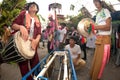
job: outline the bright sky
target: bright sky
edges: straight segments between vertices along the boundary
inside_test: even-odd
[[[51,2],[52,3],[56,2],[62,4],[62,9],[61,14],[67,15],[71,15],[74,14],[74,15],[78,13],[78,11],[82,6],[83,4],[89,11],[90,12],[91,12],[95,10],[95,7],[93,3],[93,0],[27,0],[27,2],[33,2],[33,1],[37,3],[39,6],[39,10],[40,8],[39,14],[40,14],[46,19],[50,13],[54,12],[53,11],[49,12],[51,11],[48,11],[48,6]],[[117,1],[119,0],[104,0],[107,2],[113,4],[120,3],[120,2]],[[74,11],[70,11],[70,5],[73,4],[75,5],[75,10]],[[120,10],[120,4],[118,5],[114,5],[114,7],[116,10]],[[1,3],[2,0],[0,0]],[[93,15],[95,14],[93,13],[92,13]]]
[[[41,0],[43,1],[39,0],[27,0],[27,2],[31,2],[34,1],[38,4],[39,4],[40,11],[39,12],[41,15],[47,18],[48,14],[54,11],[49,12],[51,11],[48,11],[48,6],[51,2],[52,3],[56,2],[62,4],[62,9],[61,14],[67,15],[71,14],[75,14],[74,15],[78,13],[78,11],[82,6],[83,5],[91,12],[95,10],[95,7],[93,3],[93,0]],[[120,3],[116,0],[104,0],[107,2],[113,4]],[[74,11],[70,11],[70,5],[73,4],[74,4],[76,8],[75,9]],[[120,4],[119,5],[115,5],[114,7],[116,10],[120,10]],[[93,12],[92,14],[94,14]]]

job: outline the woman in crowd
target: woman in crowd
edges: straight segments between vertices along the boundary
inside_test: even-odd
[[[112,29],[111,24],[111,17],[110,13],[108,9],[103,8],[102,3],[102,1],[98,0],[93,0],[94,3],[96,7],[98,12],[97,11],[96,20],[96,25],[94,27],[96,31],[97,29],[98,33],[96,34],[97,36],[97,38],[95,43],[96,45],[94,56],[92,63],[92,65],[90,71],[90,76],[92,80],[97,80],[101,79],[101,76],[106,63],[109,56],[110,51],[111,39],[111,34],[112,30],[111,27]]]

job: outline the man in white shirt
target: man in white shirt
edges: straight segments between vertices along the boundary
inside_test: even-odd
[[[73,61],[73,63],[75,67],[75,69],[79,69],[84,66],[85,66],[85,62],[86,63],[83,59],[82,60],[80,56],[81,52],[81,49],[79,45],[75,44],[76,42],[76,41],[75,37],[70,37],[69,44],[65,46],[65,49],[70,51],[71,56]]]
[[[65,43],[65,39],[67,31],[66,28],[66,24],[64,23],[59,24],[61,25],[60,36],[60,43]]]

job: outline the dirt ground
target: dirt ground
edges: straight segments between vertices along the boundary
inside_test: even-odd
[[[4,64],[0,65],[0,80],[20,80],[21,78],[21,76],[19,68],[17,64],[10,64],[2,63]],[[114,62],[115,64],[115,55],[111,55],[109,63],[106,65],[103,75],[101,80],[120,80],[120,74],[119,76],[120,71],[120,67],[115,67]],[[89,77],[89,71],[91,63],[93,56],[93,51],[91,49],[87,49],[87,58],[86,63],[87,63],[85,67],[80,70],[77,70],[76,72],[78,80],[90,80]],[[47,54],[47,48],[38,48],[38,52],[40,60],[46,56]],[[83,57],[83,52],[82,55]]]

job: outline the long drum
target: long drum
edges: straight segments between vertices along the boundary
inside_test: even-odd
[[[34,54],[35,56],[35,52],[31,47],[31,41],[30,40],[24,41],[20,35],[20,32],[19,31],[15,33],[14,36],[11,37],[8,43],[3,50],[1,56],[2,56],[2,60],[5,62],[9,63],[10,62],[18,62],[16,63],[20,62],[25,61],[25,60],[33,58]]]
[[[81,20],[78,24],[77,28],[79,33],[85,37],[91,36],[93,33],[91,31],[89,34],[89,32],[85,30],[85,28],[89,28],[91,23],[94,24],[94,21],[92,19],[88,18],[85,18]]]

